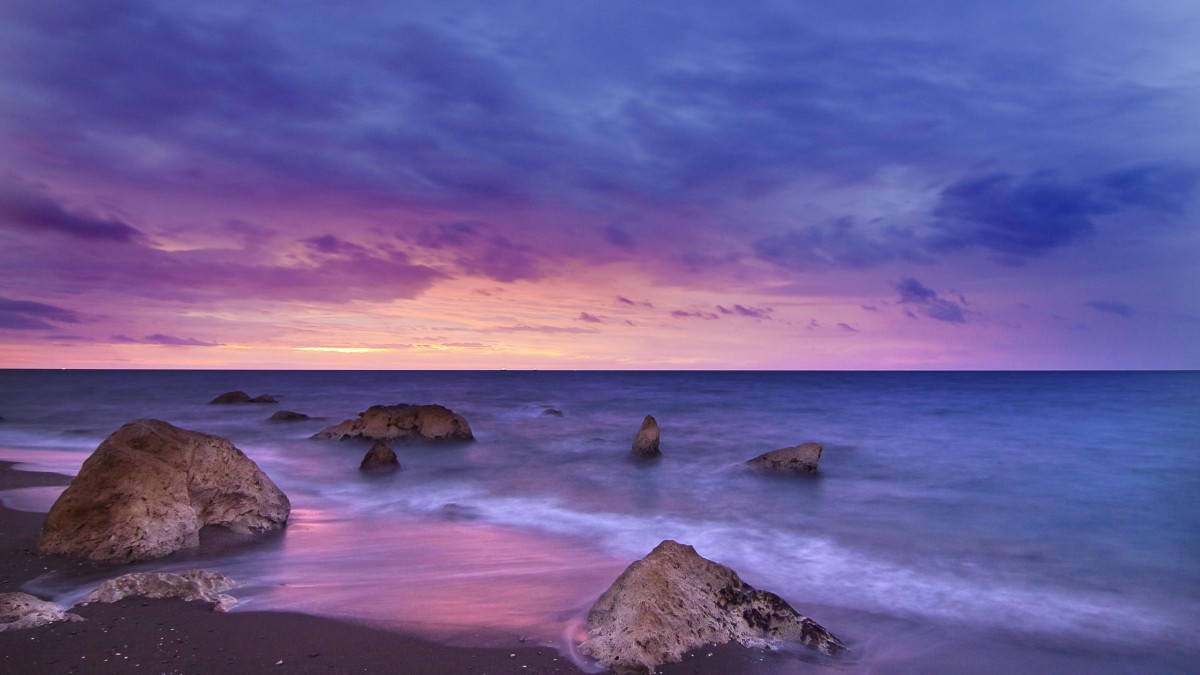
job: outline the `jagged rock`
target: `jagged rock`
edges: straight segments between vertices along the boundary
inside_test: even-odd
[[[358,438],[386,440],[467,441],[474,440],[469,424],[462,416],[440,405],[397,404],[372,406],[356,419],[347,420],[316,433],[312,438],[340,440]]]
[[[26,629],[62,621],[83,621],[82,617],[64,610],[56,604],[22,592],[0,593],[0,631]]]
[[[284,410],[281,410],[274,413],[269,419],[272,421],[297,421],[309,419],[307,414]]]
[[[367,471],[384,471],[397,470],[401,468],[395,453],[390,447],[381,441],[376,441],[364,457],[360,465],[360,470]]]
[[[104,582],[98,586],[83,599],[82,604],[96,602],[113,603],[129,596],[142,596],[152,598],[177,598],[187,601],[199,601],[211,603],[214,611],[227,611],[238,603],[237,598],[223,593],[237,585],[234,580],[218,572],[206,570],[190,570],[179,573],[161,572],[143,572],[127,574]]]
[[[683,653],[706,644],[735,642],[752,647],[800,644],[830,656],[845,650],[841,641],[811,619],[802,616],[777,595],[749,587],[732,569],[699,556],[693,547],[665,539],[646,557],[631,564],[590,609],[587,619],[588,637],[580,649],[605,667],[619,673],[651,673],[662,663],[681,661]]]
[[[660,437],[659,427],[655,418],[647,414],[632,444],[632,454],[636,457],[656,457],[661,454],[659,449]]]
[[[162,557],[182,548],[198,546],[200,528],[215,524],[240,533],[259,532],[283,527],[291,510],[289,500],[256,464],[225,438],[178,428],[163,421],[143,419],[127,423],[99,445],[47,514],[38,544],[39,552],[100,560],[129,561]]]
[[[785,473],[800,474],[814,474],[818,472],[818,463],[823,450],[822,446],[817,443],[804,443],[797,446],[771,451],[747,461],[747,463],[774,471]]]

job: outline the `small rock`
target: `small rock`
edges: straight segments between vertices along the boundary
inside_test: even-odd
[[[275,412],[269,419],[272,421],[297,421],[309,419],[308,415],[302,413],[284,410],[280,410]]]
[[[656,418],[647,414],[632,444],[632,453],[634,457],[645,458],[660,456],[660,433]]]
[[[262,403],[269,404],[278,403],[277,399],[273,396],[268,394],[263,394],[253,398],[248,401],[250,403]]]
[[[212,603],[214,611],[227,611],[237,603],[237,599],[222,592],[237,586],[236,582],[227,576],[218,572],[206,570],[189,570],[180,573],[158,572],[131,573],[103,582],[83,599],[83,603],[99,602],[112,603],[130,596],[140,596],[152,598],[177,598],[187,601],[200,601]]]
[[[360,465],[360,470],[377,472],[397,470],[401,468],[395,453],[388,445],[381,441],[376,441],[364,457]]]
[[[247,403],[251,401],[251,397],[244,391],[232,391],[221,394],[209,402],[209,404],[228,404]]]
[[[56,604],[22,592],[0,593],[0,632],[31,628],[62,621],[83,621],[82,617],[65,611]]]
[[[560,410],[553,408],[547,408],[542,412],[543,416],[564,417],[564,413]]]
[[[814,474],[818,472],[818,465],[823,449],[820,444],[812,442],[772,451],[765,453],[746,462],[749,464],[778,472],[803,475]]]

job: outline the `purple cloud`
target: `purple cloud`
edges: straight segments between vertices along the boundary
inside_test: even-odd
[[[113,335],[109,340],[115,343],[128,344],[152,344],[172,346],[202,346],[206,347],[221,346],[217,343],[209,342],[190,337],[177,337],[160,333],[156,333],[140,339],[133,338],[127,335],[121,334]]]
[[[593,315],[587,312],[581,312],[578,318],[578,320],[589,323],[602,323],[604,322],[603,318]]]
[[[717,320],[720,318],[717,314],[698,310],[694,311],[678,310],[673,310],[670,315],[675,318],[687,319],[694,318],[706,320]]]
[[[22,191],[9,186],[0,186],[0,228],[18,229],[38,234],[51,233],[62,234],[86,240],[103,240],[115,242],[131,242],[139,236],[138,230],[122,222],[97,218],[68,211],[57,202],[43,196]]]
[[[924,314],[928,317],[940,321],[954,323],[966,323],[966,317],[962,308],[954,302],[940,298],[936,292],[926,287],[916,278],[908,277],[892,285],[900,294],[900,303],[920,305]],[[906,315],[912,318],[917,318],[910,310],[906,309]]]
[[[11,299],[0,297],[0,329],[35,330],[53,329],[57,327],[52,323],[80,323],[80,317],[75,311],[37,302]]]
[[[1101,312],[1112,314],[1124,317],[1133,317],[1136,313],[1135,309],[1127,304],[1111,300],[1099,300],[1086,303],[1091,308]]]

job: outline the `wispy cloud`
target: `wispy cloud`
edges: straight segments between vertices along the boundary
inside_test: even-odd
[[[900,303],[919,306],[924,315],[935,320],[952,323],[966,323],[966,316],[961,306],[954,302],[942,298],[934,291],[926,287],[916,278],[908,277],[892,285],[900,294]],[[906,310],[909,316],[915,318],[915,314]]]

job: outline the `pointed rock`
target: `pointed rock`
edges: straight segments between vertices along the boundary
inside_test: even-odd
[[[381,441],[376,441],[364,457],[360,465],[360,470],[367,471],[384,471],[397,470],[401,468],[395,453],[388,445]]]
[[[636,457],[658,457],[661,453],[659,448],[660,440],[660,433],[656,418],[647,414],[632,444],[632,454]]]
[[[743,582],[734,570],[701,557],[694,548],[666,539],[644,558],[631,564],[596,602],[587,615],[588,639],[580,646],[584,653],[616,673],[652,673],[661,663],[678,662],[686,652],[706,644],[736,642],[745,646],[799,644],[831,656],[846,650],[841,641],[812,620],[796,612],[788,603],[774,593],[758,590]]]

